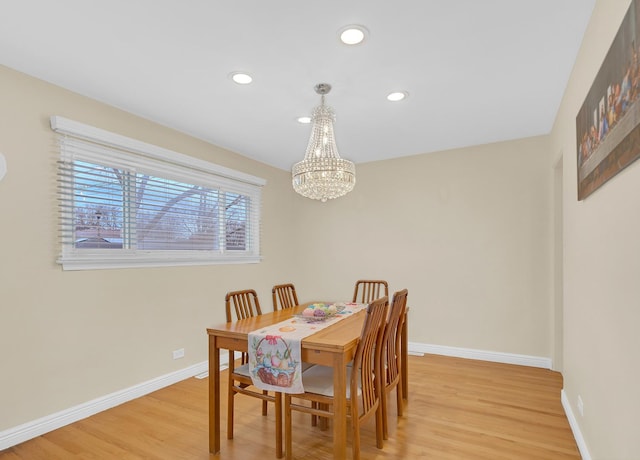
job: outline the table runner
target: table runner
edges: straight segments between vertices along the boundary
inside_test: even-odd
[[[294,316],[286,320],[252,332],[248,333],[249,368],[251,377],[255,386],[261,389],[289,393],[303,393],[302,374],[301,345],[302,339],[338,322],[346,317],[367,307],[367,304],[349,303],[337,303],[333,304],[317,303],[308,306],[302,314]],[[322,316],[328,316],[325,320],[319,320]]]

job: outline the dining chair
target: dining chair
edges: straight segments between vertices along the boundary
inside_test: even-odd
[[[272,289],[272,299],[274,312],[280,309],[292,308],[299,305],[296,290],[294,284],[290,283],[285,284],[275,285]],[[312,364],[302,362],[303,370],[313,365]]]
[[[389,297],[388,284],[385,280],[358,280],[355,285],[352,302],[370,303],[374,300],[384,296]]]
[[[295,287],[292,283],[285,284],[275,285],[272,290],[272,298],[274,312],[279,309],[284,309],[294,307],[299,305]]]
[[[404,289],[394,293],[382,341],[382,346],[383,350],[380,356],[381,361],[380,366],[382,374],[382,384],[381,397],[383,413],[383,433],[384,439],[388,439],[388,396],[395,387],[396,392],[397,416],[403,416],[402,367],[407,364],[402,361],[402,328],[405,318],[408,290]]]
[[[353,366],[347,369],[347,416],[351,419],[353,460],[359,459],[360,449],[360,424],[375,414],[376,422],[376,446],[381,449],[383,445],[383,431],[382,420],[380,355],[382,348],[381,344],[388,307],[388,297],[383,297],[371,302],[367,309],[366,316],[356,349]],[[333,366],[315,365],[302,374],[305,392],[300,394],[284,394],[285,434],[285,454],[287,460],[293,459],[292,444],[292,410],[330,419],[334,417]],[[306,405],[296,400],[310,401],[312,405]]]
[[[274,311],[278,310],[278,304],[281,309],[291,308],[299,305],[296,290],[294,284],[290,283],[285,284],[275,285],[272,289],[272,302]],[[302,372],[315,365],[308,363],[302,362]],[[317,418],[313,415],[311,421],[312,426],[317,426]]]
[[[236,367],[234,351],[229,350],[229,367],[228,371],[229,377],[228,390],[227,439],[233,439],[234,423],[234,395],[241,394],[254,397],[262,400],[262,415],[267,416],[267,402],[275,403],[276,433],[276,452],[277,458],[282,458],[282,422],[281,393],[270,394],[264,390],[256,390],[252,381],[249,369],[248,354],[243,352],[240,361],[240,366]],[[254,289],[228,292],[225,297],[226,322],[243,319],[263,314],[262,313],[258,297]]]

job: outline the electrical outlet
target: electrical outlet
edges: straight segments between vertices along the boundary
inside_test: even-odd
[[[577,399],[577,408],[581,416],[584,416],[584,408],[583,401],[580,395],[579,395]]]
[[[182,349],[174,350],[173,353],[173,358],[174,360],[182,358],[185,356],[185,352],[184,348],[180,348]]]

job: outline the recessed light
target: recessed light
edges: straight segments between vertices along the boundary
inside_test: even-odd
[[[234,82],[238,84],[242,84],[243,85],[251,83],[253,79],[252,78],[251,76],[245,73],[239,72],[235,72],[231,74],[231,77]]]
[[[393,92],[389,94],[388,93],[387,99],[390,101],[394,102],[401,101],[407,97],[408,93],[403,91],[401,92]]]
[[[344,44],[351,45],[355,45],[359,44],[364,41],[364,40],[368,34],[368,30],[364,27],[359,25],[350,25],[340,29],[340,39]]]
[[[296,119],[300,123],[305,124],[309,124],[311,121],[311,117],[307,116],[302,116]]]

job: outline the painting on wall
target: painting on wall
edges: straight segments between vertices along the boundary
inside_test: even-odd
[[[576,118],[578,186],[578,200],[583,200],[633,162],[640,157],[640,12],[633,0]]]

